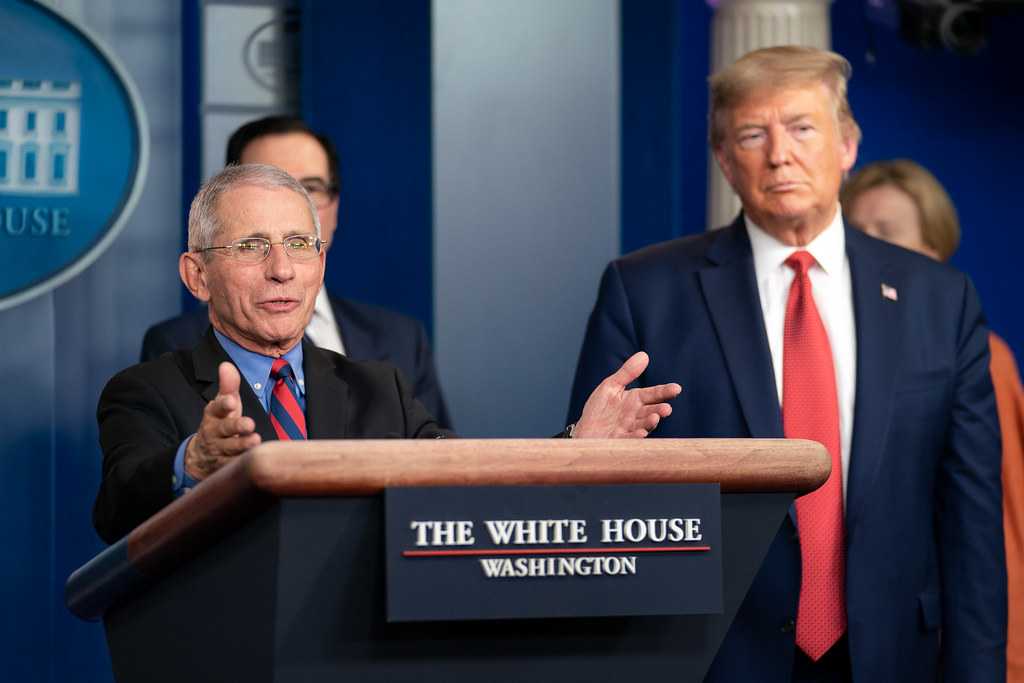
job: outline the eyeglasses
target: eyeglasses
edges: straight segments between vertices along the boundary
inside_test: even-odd
[[[259,237],[247,237],[236,240],[227,245],[210,247],[193,250],[199,253],[217,250],[223,250],[231,257],[239,261],[253,264],[262,262],[269,256],[272,246],[278,244],[282,245],[286,253],[294,261],[308,261],[317,257],[324,249],[326,243],[314,235],[293,235],[284,238],[281,242],[272,242],[267,239]]]
[[[323,208],[330,204],[337,194],[338,189],[336,185],[326,182],[322,179],[317,177],[305,178],[300,181],[301,185],[305,188],[313,203],[318,209]]]

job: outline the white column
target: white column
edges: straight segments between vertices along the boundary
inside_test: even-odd
[[[830,49],[831,43],[829,12],[830,0],[721,0],[712,24],[711,68],[713,73],[730,64],[746,53],[759,48],[791,44]],[[720,227],[732,220],[740,209],[739,200],[726,181],[713,158],[709,153],[708,229]]]

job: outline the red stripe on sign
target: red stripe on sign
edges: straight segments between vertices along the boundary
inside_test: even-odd
[[[603,554],[690,552],[706,552],[712,549],[708,546],[654,546],[652,547],[626,548],[619,547],[613,548],[583,548],[513,549],[462,550],[458,549],[438,550],[407,550],[402,552],[402,557],[431,557],[464,556],[539,555],[544,554]]]

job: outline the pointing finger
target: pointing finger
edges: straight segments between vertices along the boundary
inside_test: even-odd
[[[639,377],[647,367],[649,363],[649,357],[645,352],[639,351],[626,360],[619,369],[605,380],[619,386],[624,387],[628,385]]]
[[[232,363],[226,362],[221,362],[218,368],[218,380],[219,384],[218,395],[237,395],[239,392],[241,379],[238,370]]]

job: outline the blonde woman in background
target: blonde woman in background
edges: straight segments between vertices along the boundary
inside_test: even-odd
[[[873,236],[921,253],[943,262],[948,261],[959,245],[960,233],[958,217],[952,201],[938,180],[927,170],[911,160],[899,159],[872,163],[862,168],[845,183],[841,195],[841,204],[850,223]],[[1003,340],[993,333],[989,336],[991,355],[990,368],[996,396],[1003,444],[1003,490],[1004,526],[1008,579],[1007,681],[1024,683],[1024,391],[1012,352]]]

